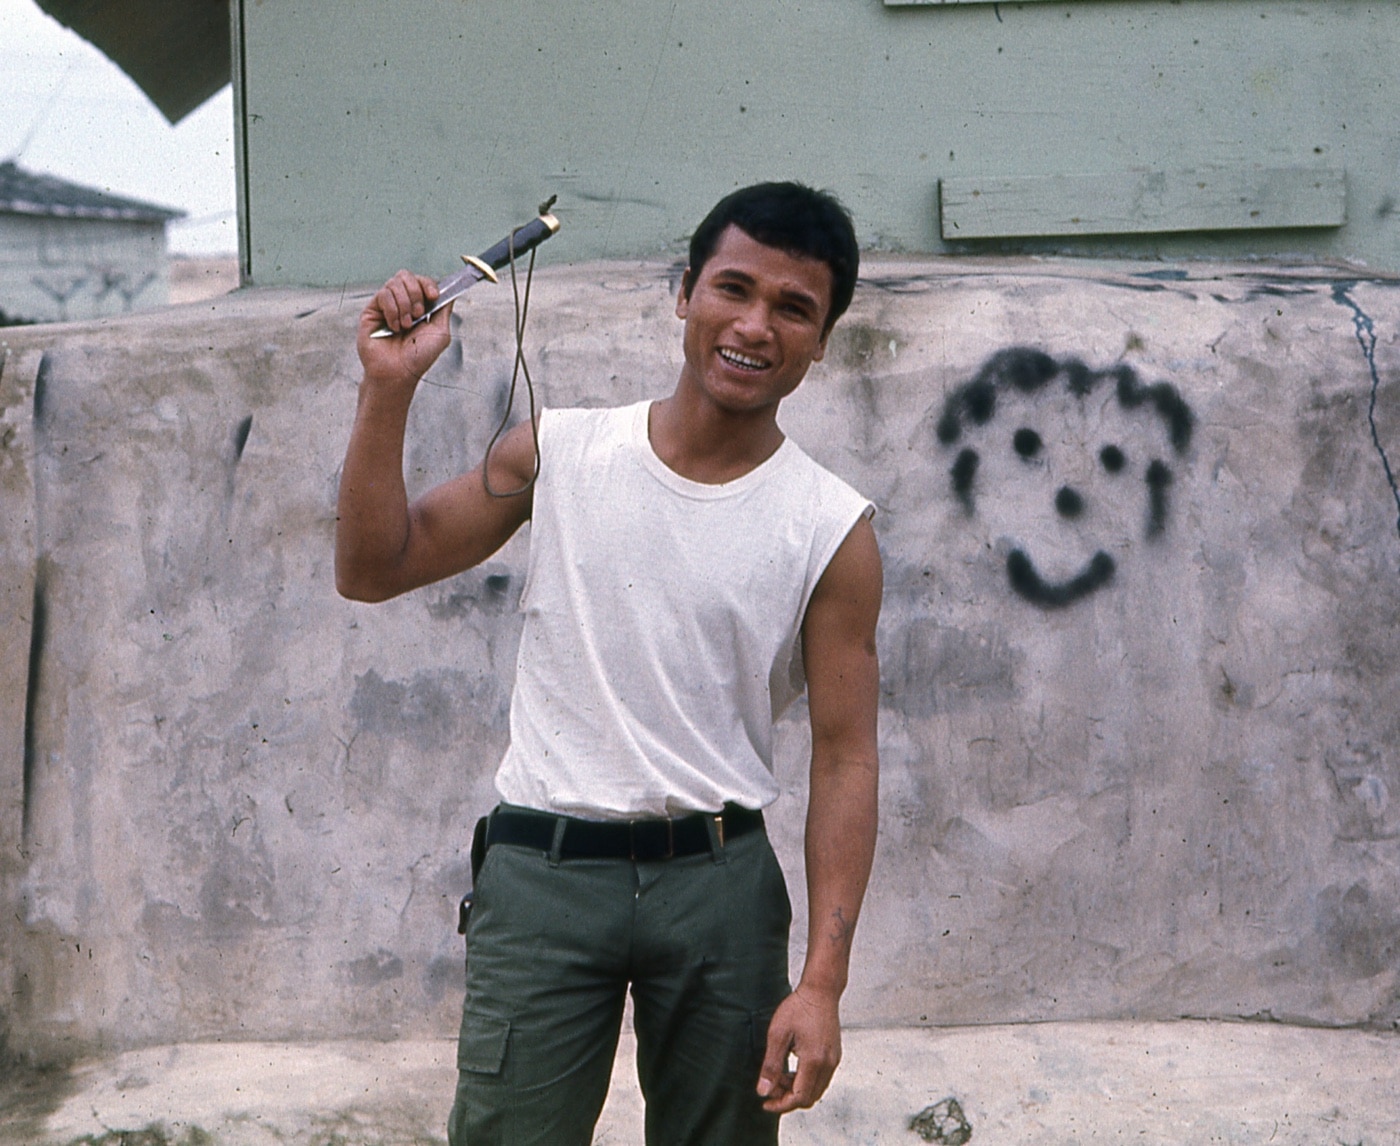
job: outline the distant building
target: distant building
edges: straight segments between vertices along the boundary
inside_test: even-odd
[[[28,171],[9,161],[0,163],[0,311],[5,321],[75,321],[164,305],[168,298],[166,225],[184,213]]]

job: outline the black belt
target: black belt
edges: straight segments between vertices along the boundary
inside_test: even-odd
[[[628,821],[595,821],[528,810],[498,808],[487,820],[485,847],[500,843],[521,845],[553,854],[558,826],[563,821],[563,834],[557,845],[560,858],[606,858],[654,861],[706,853],[712,851],[711,830],[707,823],[713,824],[719,845],[763,827],[763,813],[728,803],[720,814],[696,813],[673,819],[643,819]]]

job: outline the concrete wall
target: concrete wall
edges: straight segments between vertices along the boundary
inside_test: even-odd
[[[789,433],[874,498],[885,563],[882,836],[845,1014],[852,1024],[936,1024],[1109,1017],[1264,1016],[1315,1023],[1388,1025],[1400,1018],[1400,497],[1388,472],[1400,457],[1400,283],[1254,266],[874,261],[823,363],[786,408]],[[379,607],[343,602],[331,584],[332,504],[358,376],[351,340],[360,294],[261,291],[125,320],[9,331],[0,402],[1,871],[7,926],[0,929],[0,1000],[10,1048],[40,1054],[168,1040],[449,1034],[456,1029],[461,951],[453,927],[471,821],[492,803],[491,775],[505,739],[525,538],[477,570]],[[530,340],[535,376],[551,404],[619,402],[667,392],[679,361],[670,265],[614,263],[542,271],[535,285]],[[414,405],[408,465],[416,489],[460,470],[481,451],[510,373],[509,291],[479,289],[462,309],[456,342]],[[781,728],[774,834],[799,904],[804,731],[800,708]],[[1086,511],[1067,526],[1051,505],[1065,484],[1082,492]],[[1060,603],[1046,589],[1088,571],[1087,587]],[[1104,445],[1124,455],[1116,474],[1103,467]]]
[[[390,20],[376,0],[234,4],[240,65],[235,67],[244,261],[256,284],[380,281],[404,263],[442,273],[496,241],[550,193],[559,193],[561,259],[640,257],[679,246],[719,195],[760,178],[800,178],[837,191],[854,209],[864,245],[905,252],[1055,251],[1094,255],[1341,256],[1400,271],[1400,121],[1394,113],[1394,62],[1400,54],[1400,8],[1358,0],[1107,0],[895,6],[871,0],[568,4],[550,0],[421,0],[409,20]],[[1009,237],[964,243],[970,220],[941,218],[953,200],[989,202],[997,179],[1015,180],[989,222]],[[1314,173],[1332,189],[1309,211],[1295,215]]]
[[[165,223],[44,217],[0,212],[0,308],[9,318],[38,322],[57,322],[98,318],[166,305],[168,286]]]

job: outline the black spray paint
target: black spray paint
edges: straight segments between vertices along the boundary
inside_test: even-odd
[[[936,426],[936,436],[945,447],[957,444],[968,426],[985,426],[996,416],[999,393],[1013,391],[1028,395],[1040,392],[1060,378],[1071,395],[1081,400],[1106,381],[1112,384],[1117,401],[1124,410],[1149,412],[1160,418],[1173,451],[1180,456],[1190,445],[1195,420],[1188,404],[1169,382],[1144,384],[1131,366],[1123,364],[1096,371],[1077,358],[1057,359],[1035,348],[1012,347],[993,353],[972,379],[950,392]],[[1046,582],[1025,550],[1017,548],[1007,556],[1007,574],[1012,589],[1026,600],[1046,608],[1061,608],[1085,597],[1112,582],[1116,566],[1111,556],[1099,549],[1079,573],[1059,583]],[[1174,478],[1170,466],[1161,458],[1152,458],[1142,472],[1148,507],[1145,533],[1150,541],[1164,534],[1169,510],[1168,492]],[[969,516],[975,512],[976,478],[981,458],[975,449],[966,446],[959,451],[949,472],[951,489]],[[1041,435],[1027,426],[1014,431],[1011,444],[1018,455],[1028,461],[1039,456],[1044,445]],[[1055,511],[1067,519],[1076,519],[1086,510],[1083,496],[1076,490],[1066,485],[1055,492]],[[1097,453],[1104,470],[1114,476],[1128,471],[1128,458],[1116,444],[1107,444]]]
[[[972,449],[964,449],[959,454],[950,471],[953,490],[970,516],[975,509],[972,495],[973,486],[980,459],[976,451]]]
[[[249,414],[239,421],[235,428],[233,439],[234,455],[235,462],[240,461],[250,434],[253,422],[253,416]]]
[[[1047,608],[1064,607],[1088,595],[1111,581],[1116,568],[1112,556],[1101,550],[1095,553],[1085,570],[1067,581],[1057,584],[1046,583],[1039,575],[1030,559],[1023,550],[1017,549],[1008,554],[1007,563],[1008,576],[1013,589],[1026,600]]]

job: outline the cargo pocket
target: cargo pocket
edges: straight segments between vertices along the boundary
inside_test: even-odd
[[[768,1030],[775,1011],[776,1007],[757,1012],[750,1012],[748,1016],[748,1027],[747,1031],[749,1064],[756,1078],[766,1056]]]
[[[457,1062],[458,1070],[481,1075],[500,1076],[509,1040],[510,1026],[509,1020],[464,1010],[458,1043]]]

